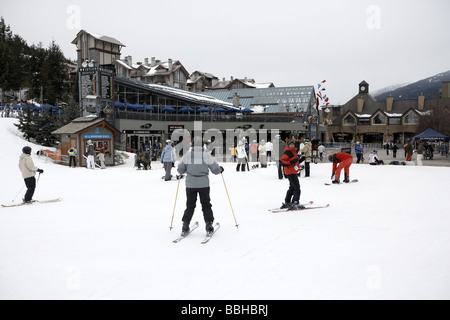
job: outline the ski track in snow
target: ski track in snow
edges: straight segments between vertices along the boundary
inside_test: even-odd
[[[151,171],[135,171],[131,159],[125,165],[101,170],[71,169],[48,162],[33,155],[36,166],[45,170],[38,183],[35,199],[63,198],[63,202],[12,208],[0,208],[0,299],[450,299],[450,220],[447,202],[450,177],[450,167],[432,167],[351,165],[351,178],[358,178],[360,183],[328,187],[323,185],[331,177],[331,163],[311,164],[312,178],[301,178],[302,202],[313,200],[315,205],[331,204],[330,208],[291,213],[271,213],[266,210],[281,205],[288,186],[288,180],[278,181],[275,165],[245,173],[235,172],[235,164],[226,163],[224,176],[239,226],[236,228],[221,176],[211,176],[211,197],[215,216],[221,227],[209,244],[200,245],[205,236],[205,226],[199,202],[192,222],[199,221],[201,226],[179,244],[171,243],[181,233],[181,220],[186,200],[184,181],[180,183],[173,230],[169,231],[177,183],[161,181],[163,170],[159,162],[153,162]],[[17,166],[22,147],[31,144],[34,153],[41,148],[23,140],[13,126],[13,120],[0,118],[0,148],[5,151],[0,157],[0,202],[8,205],[24,184]],[[15,199],[20,202],[25,190]]]

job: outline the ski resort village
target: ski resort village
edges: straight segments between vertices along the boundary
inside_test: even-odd
[[[278,86],[276,81],[259,81],[251,76],[222,76],[199,65],[188,71],[180,51],[172,58],[123,54],[135,50],[114,34],[103,35],[81,28],[74,30],[71,44],[75,60],[66,59],[58,43],[30,45],[2,19],[0,31],[0,206],[0,300],[46,299],[89,300],[137,299],[160,300],[251,300],[256,306],[259,300],[342,299],[396,300],[407,299],[450,299],[450,221],[447,198],[450,187],[449,143],[450,139],[450,72],[441,73],[391,90],[372,92],[370,78],[355,79],[345,103],[336,103],[328,90],[337,84],[323,76],[318,66],[317,77],[300,84]],[[197,314],[195,301],[173,314]],[[271,315],[270,306],[246,309]]]

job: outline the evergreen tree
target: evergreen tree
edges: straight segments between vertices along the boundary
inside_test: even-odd
[[[0,88],[6,91],[10,89],[9,80],[8,82],[9,68],[10,55],[9,44],[9,40],[11,36],[10,28],[5,23],[4,19],[2,17],[0,20]]]
[[[15,124],[16,127],[23,133],[26,140],[30,141],[35,139],[36,137],[36,126],[34,122],[35,119],[33,107],[29,107],[24,113],[19,116],[19,124]]]
[[[52,110],[53,109],[49,108],[41,112],[44,113],[40,116],[34,118],[35,122],[36,134],[35,139],[38,144],[46,146],[54,146],[57,140],[57,136],[56,136],[51,133],[56,130],[60,127],[59,125],[58,118],[52,114]]]

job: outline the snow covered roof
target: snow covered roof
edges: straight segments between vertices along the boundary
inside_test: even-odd
[[[391,118],[400,117],[404,115],[400,113],[393,113],[383,112],[389,117],[393,117]]]
[[[65,134],[75,134],[80,132],[88,128],[92,127],[106,121],[102,118],[100,118],[93,116],[95,117],[82,117],[74,119],[72,122],[64,126],[53,132],[51,133],[56,135]],[[119,131],[110,125],[106,123],[109,129],[116,132],[116,133],[120,133]]]
[[[370,114],[354,114],[359,118],[369,118],[373,115]]]
[[[111,43],[124,47],[126,47],[126,45],[125,45],[118,40],[114,38],[96,33],[89,32],[84,30],[80,30],[77,35],[77,36],[72,42],[72,44],[76,44],[76,42],[78,38],[81,33],[85,33],[90,35],[95,38],[102,41]]]
[[[186,101],[201,105],[215,106],[219,106],[230,109],[235,109],[232,103],[226,102],[216,98],[203,94],[195,93],[171,87],[162,85],[152,84],[132,79],[116,76],[115,79],[117,83],[121,83],[125,85],[133,85],[145,90],[145,89],[155,93],[158,93],[172,98]]]
[[[245,108],[252,108],[256,106],[266,106],[265,113],[305,112],[313,105],[315,104],[315,93],[314,86],[299,86],[297,87],[281,87],[259,88],[236,89],[228,90],[216,90],[203,92],[203,94],[225,101],[232,102],[235,94],[239,96],[240,105]]]
[[[117,63],[121,65],[123,67],[129,70],[133,70],[135,68],[130,67],[127,63],[121,60],[115,60],[115,63]]]

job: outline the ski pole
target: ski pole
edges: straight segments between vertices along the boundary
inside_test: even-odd
[[[173,213],[170,227],[170,232],[173,228],[173,223],[175,212],[177,200],[179,188],[181,179],[180,180],[179,178],[178,183],[176,194],[174,205]]]
[[[233,207],[232,206],[232,205],[229,194],[227,188],[223,175],[223,173],[221,173],[222,178],[224,185],[227,195],[230,205],[233,215],[236,225],[236,228],[240,227],[239,226],[237,222]]]
[[[22,191],[24,189],[25,185],[23,185],[19,192],[18,192],[12,201],[13,202],[15,202],[16,199]]]

